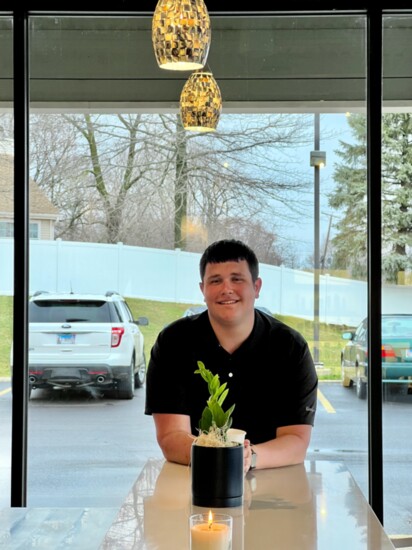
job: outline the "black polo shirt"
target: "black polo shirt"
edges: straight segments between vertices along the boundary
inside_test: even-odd
[[[224,410],[235,404],[232,427],[245,430],[253,445],[275,438],[277,427],[300,424],[314,424],[317,390],[317,374],[306,342],[300,334],[283,323],[255,309],[255,321],[253,331],[247,339],[232,355],[221,347],[210,324],[207,311],[197,315],[180,319],[163,329],[152,348],[146,383],[146,414],[169,413],[190,415],[192,434],[197,435],[200,418],[209,396],[206,382],[195,371],[199,360],[212,372],[219,375],[221,383],[226,382],[229,392],[223,405]]]

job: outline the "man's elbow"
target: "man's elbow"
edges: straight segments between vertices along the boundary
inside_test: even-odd
[[[307,448],[299,447],[294,454],[291,461],[291,465],[295,465],[300,464],[304,462],[306,458]]]
[[[310,438],[304,437],[298,435],[296,436],[297,440],[297,441],[295,445],[295,455],[293,464],[299,464],[303,462],[306,458],[306,456],[310,441]]]
[[[165,459],[170,462],[187,465],[190,463],[190,455],[192,440],[187,432],[172,432],[156,438]]]
[[[288,456],[288,464],[295,465],[303,463],[306,458],[306,456],[310,441],[310,437],[306,434],[292,433],[294,434],[285,434],[280,437],[286,437],[285,442],[289,449]]]

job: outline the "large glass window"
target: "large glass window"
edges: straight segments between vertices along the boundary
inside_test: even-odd
[[[37,196],[42,222],[42,236],[31,244],[31,292],[91,294],[116,291],[125,297],[134,317],[148,316],[149,326],[141,326],[146,359],[161,327],[182,315],[189,305],[203,302],[198,287],[197,261],[206,244],[222,237],[238,237],[253,247],[259,256],[264,284],[258,304],[300,331],[308,341],[317,364],[320,383],[318,415],[308,458],[335,460],[349,469],[367,495],[367,412],[365,399],[358,399],[359,381],[344,352],[352,343],[341,335],[353,332],[366,316],[366,230],[365,17],[251,17],[212,17],[213,43],[209,61],[223,96],[223,111],[216,134],[200,135],[183,130],[178,109],[180,92],[188,76],[160,70],[154,58],[150,36],[151,18],[39,17],[31,18],[31,65],[30,174]],[[53,505],[120,503],[148,456],[161,456],[155,441],[152,420],[143,416],[144,391],[136,387],[133,400],[122,400],[90,383],[89,371],[80,375],[68,358],[77,338],[56,338],[53,349],[67,346],[66,359],[56,357],[50,370],[66,369],[66,382],[53,377],[39,388],[34,377],[30,403],[29,503]],[[43,226],[48,222],[57,240],[44,238]],[[75,392],[70,386],[73,378],[80,380]],[[236,51],[227,64],[227,51]],[[107,357],[99,367],[108,367]],[[316,161],[327,160],[324,168]]]
[[[384,491],[385,527],[392,534],[411,536],[410,511],[410,499],[408,495],[409,463],[412,450],[410,443],[412,431],[409,420],[412,395],[412,207],[411,159],[412,125],[410,82],[410,65],[407,60],[412,53],[412,15],[384,17],[383,44],[383,78],[382,160],[382,367],[384,464]]]
[[[13,249],[14,181],[13,166],[10,160],[13,149],[13,81],[12,48],[13,38],[11,17],[0,16],[0,41],[2,53],[0,59],[0,209],[0,378],[0,506],[6,506],[10,505],[11,451],[11,375],[10,358],[13,328]]]
[[[188,75],[159,70],[153,55],[149,17],[31,17],[30,198],[31,274],[30,292],[101,294],[110,302],[116,292],[125,297],[134,317],[148,316],[150,326],[138,326],[144,342],[142,355],[129,356],[128,369],[144,365],[159,329],[203,301],[197,287],[197,255],[214,239],[236,236],[252,246],[260,258],[264,283],[259,305],[302,332],[310,344],[320,379],[318,413],[308,458],[335,460],[349,469],[367,496],[367,404],[368,370],[367,330],[366,73],[366,19],[362,16],[294,16],[249,17],[212,17],[213,41],[209,62],[223,95],[223,111],[216,134],[198,135],[183,130],[178,110],[179,95]],[[144,391],[137,387],[131,400],[118,399],[119,394],[91,384],[90,371],[78,373],[79,386],[73,392],[73,363],[50,367],[67,371],[39,387],[33,377],[30,404],[29,504],[119,503],[148,456],[159,455],[151,419],[143,416]],[[410,379],[406,371],[412,347],[407,334],[411,262],[409,179],[408,56],[410,16],[385,19],[382,210],[383,339],[382,350],[385,444],[386,527],[392,533],[408,532],[403,479],[408,451],[399,449],[399,430],[405,435]],[[9,211],[0,209],[0,247],[7,247],[14,230]],[[7,271],[0,267],[5,281],[0,288],[5,312],[12,287]],[[2,135],[5,143],[12,138],[10,115],[2,114]],[[56,336],[53,346],[73,345],[77,338]],[[106,381],[107,357],[93,367]],[[1,153],[11,174],[12,150]],[[7,384],[0,389],[1,403],[9,403]],[[109,341],[124,342],[120,326]],[[116,484],[99,484],[102,471]],[[10,23],[4,20],[3,36],[10,37]],[[11,313],[3,330],[10,335]],[[124,307],[115,303],[113,310],[124,313]],[[226,52],[237,51],[228,64]],[[4,357],[11,351],[6,337]]]

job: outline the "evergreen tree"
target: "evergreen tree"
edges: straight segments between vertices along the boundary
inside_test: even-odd
[[[411,270],[412,266],[412,151],[411,146],[412,134],[412,116],[408,114],[391,114],[383,116],[382,145],[382,265],[383,279],[388,282],[398,283],[400,273]],[[348,269],[355,278],[365,278],[367,273],[367,214],[366,119],[363,115],[352,115],[348,120],[354,139],[353,143],[340,142],[341,149],[335,152],[343,161],[336,166],[334,174],[336,188],[329,198],[329,205],[342,211],[343,215],[337,224],[338,233],[333,240],[334,253],[333,268],[338,269]]]
[[[383,271],[388,282],[398,282],[398,276],[412,269],[412,115],[408,113],[402,114],[389,114],[384,116],[382,157],[383,201]]]

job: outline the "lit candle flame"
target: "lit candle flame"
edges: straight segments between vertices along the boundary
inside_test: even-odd
[[[213,521],[213,515],[211,510],[209,510],[208,519],[208,525],[209,529],[211,529]]]

